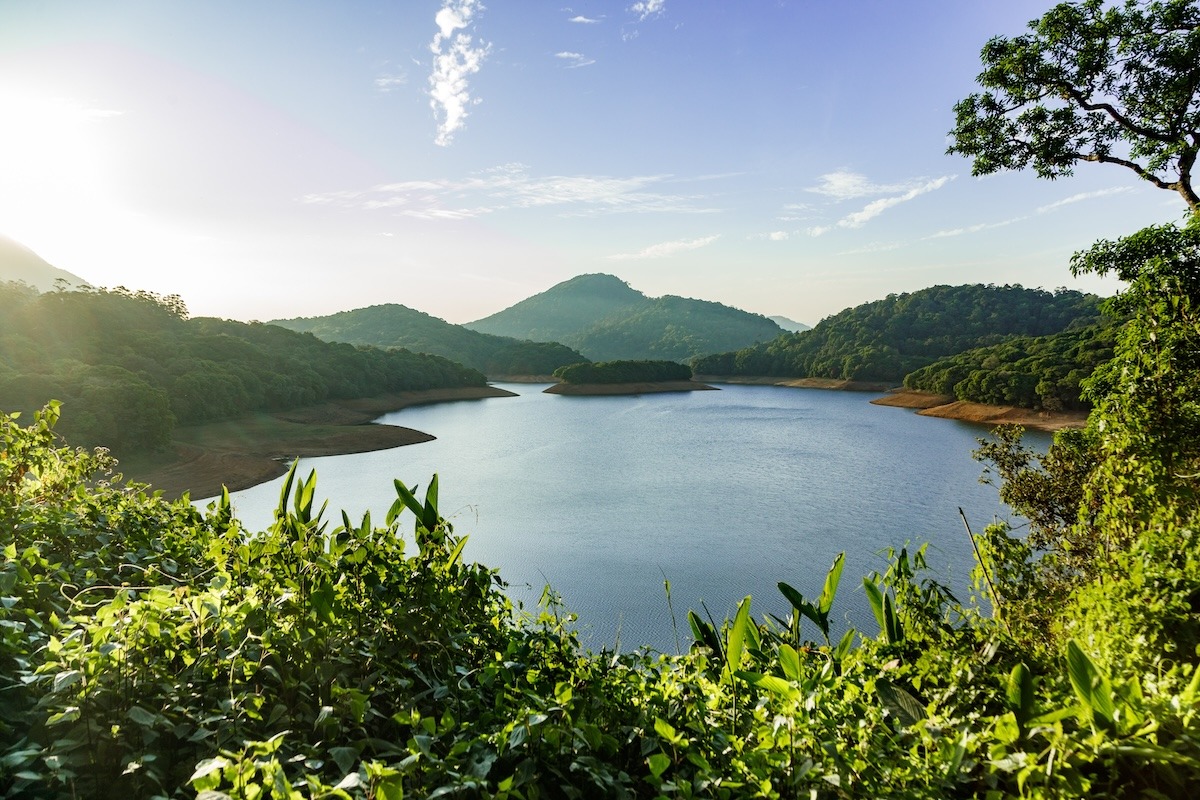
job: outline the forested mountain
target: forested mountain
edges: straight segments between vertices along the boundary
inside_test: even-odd
[[[782,335],[768,343],[698,359],[694,364],[697,374],[827,378],[872,381],[901,382],[906,375],[939,359],[974,348],[997,344],[1013,336],[1042,336],[1100,321],[1099,297],[1070,290],[1049,291],[1012,286],[979,285],[937,286],[911,293],[893,294],[884,299],[853,307],[825,319],[810,331]]]
[[[168,444],[174,426],[233,418],[252,412],[296,408],[330,399],[363,397],[397,391],[484,384],[484,375],[440,357],[330,343],[273,325],[206,318],[188,319],[181,300],[142,292],[96,290],[38,293],[18,283],[0,283],[0,412],[33,411],[52,399],[63,400],[65,413],[60,429],[73,444],[102,444],[124,453],[157,449]]]
[[[904,385],[909,388],[954,396],[958,399],[995,405],[1012,405],[1040,410],[1083,410],[1091,406],[1080,397],[1082,381],[1090,376],[1097,367],[1111,359],[1119,327],[1116,321],[1107,321],[1041,337],[1015,337],[996,345],[972,349],[934,362],[905,376]]]
[[[55,288],[55,281],[62,280],[73,286],[81,286],[88,283],[78,276],[51,265],[30,249],[10,238],[0,235],[0,281],[20,281],[40,291],[48,291]]]
[[[787,332],[798,332],[806,330],[810,330],[812,326],[791,319],[785,316],[779,315],[771,315],[767,317],[774,322]]]
[[[558,341],[576,349],[591,359],[618,360],[683,360],[700,355],[746,346],[778,336],[783,330],[767,318],[718,303],[669,295],[651,299],[613,275],[587,274],[570,279],[491,316],[468,324],[469,328],[488,333],[547,341]]]
[[[531,341],[479,332],[398,304],[384,304],[317,317],[276,320],[271,323],[293,330],[311,333],[324,340],[382,347],[401,347],[416,352],[442,356],[489,375],[548,375],[561,366],[587,361],[580,353],[556,342]]]

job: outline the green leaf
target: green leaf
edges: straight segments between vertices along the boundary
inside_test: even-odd
[[[801,661],[798,653],[794,648],[787,644],[781,644],[778,652],[780,667],[788,679],[798,682],[802,680]]]
[[[222,757],[217,757],[202,760],[198,763],[192,775],[187,782],[193,785],[209,776],[222,770],[230,765],[229,761]],[[197,789],[208,788],[214,787],[218,783],[208,783],[204,786],[193,786]]]
[[[1110,681],[1101,673],[1089,656],[1082,649],[1076,640],[1072,639],[1067,642],[1066,651],[1069,678],[1073,688],[1087,709],[1092,719],[1109,728],[1114,726],[1115,708]]]
[[[887,628],[884,615],[884,611],[883,594],[876,583],[869,578],[863,578],[863,584],[869,604],[880,628],[881,633],[886,633]]]
[[[728,682],[732,677],[732,672],[739,667],[743,656],[747,634],[747,629],[750,624],[750,614],[751,596],[746,596],[740,603],[728,635],[726,650],[726,668],[723,675],[723,681]]]
[[[1032,678],[1028,667],[1023,663],[1019,663],[1011,672],[1008,681],[1006,696],[1009,707],[1014,713],[1018,722],[1022,725],[1032,716],[1034,704],[1034,690]]]
[[[127,711],[127,716],[136,723],[143,727],[151,727],[155,725],[158,720],[158,716],[151,712],[138,706],[133,706]]]
[[[909,727],[926,718],[927,713],[924,707],[914,696],[904,689],[892,683],[885,678],[877,678],[876,683],[876,690],[885,707],[892,713],[903,726]]]
[[[817,609],[821,617],[826,620],[833,603],[845,564],[845,553],[840,553],[836,558],[827,575],[822,592],[818,600]]]
[[[738,675],[752,684],[789,700],[798,700],[801,695],[799,690],[786,680],[770,675],[758,675],[753,673],[739,672]]]
[[[662,753],[655,753],[647,758],[647,765],[652,775],[656,778],[660,778],[663,773],[669,768],[671,761],[669,757]]]
[[[655,732],[662,738],[670,742],[675,743],[680,738],[675,728],[666,721],[659,717],[656,717],[654,723]]]
[[[463,536],[458,542],[449,555],[447,559],[447,566],[453,566],[458,560],[467,541],[468,536]]]

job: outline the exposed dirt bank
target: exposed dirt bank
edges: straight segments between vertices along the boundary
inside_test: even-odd
[[[992,426],[1006,424],[1013,424],[1035,429],[1054,431],[1066,428],[1080,428],[1086,424],[1087,412],[1061,412],[1039,411],[1011,406],[997,406],[956,400],[952,397],[909,390],[896,390],[883,397],[872,400],[872,404],[914,409],[921,415],[959,420]]]
[[[282,475],[293,458],[365,452],[430,441],[435,436],[405,427],[369,424],[381,414],[415,405],[463,400],[515,396],[512,392],[489,386],[407,392],[362,399],[332,402],[274,414],[262,413],[231,421],[178,428],[169,454],[123,460],[120,468],[128,479],[147,483],[172,498],[188,492],[194,499],[219,495],[223,484],[233,491],[246,488]]]
[[[560,383],[543,390],[547,393],[576,396],[625,395],[638,394],[706,390],[715,390],[715,387],[694,381],[660,381],[656,382],[641,382],[602,384],[574,384]]]
[[[957,400],[950,396],[898,388],[894,384],[815,378],[792,379],[771,377],[715,376],[697,375],[695,379],[718,383],[783,386],[853,391],[888,392],[885,396],[869,401],[876,405],[915,409],[919,415],[952,419],[992,426],[1006,424],[1016,424],[1029,428],[1050,431],[1073,427],[1080,428],[1086,424],[1087,412],[1062,412],[1040,411],[1011,406],[996,406]]]

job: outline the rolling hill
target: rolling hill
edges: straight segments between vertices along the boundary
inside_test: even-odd
[[[63,280],[72,286],[86,285],[87,281],[67,271],[51,265],[30,249],[10,238],[0,235],[0,281],[20,281],[42,292],[54,290],[56,280]]]
[[[292,330],[311,333],[322,340],[383,347],[397,347],[446,358],[490,375],[548,375],[561,366],[587,361],[580,353],[556,342],[531,341],[479,332],[443,320],[399,304],[384,304],[317,317],[276,320],[271,323]]]
[[[649,298],[620,279],[608,274],[586,274],[570,279],[488,317],[465,325],[479,332],[543,341],[557,341],[576,349],[592,360],[686,360],[700,355],[744,347],[778,337],[784,330],[767,318],[715,302],[672,296]]]
[[[1015,336],[1043,336],[1098,322],[1101,317],[1099,297],[1070,290],[1049,291],[1012,286],[979,285],[937,286],[910,293],[897,294],[845,310],[827,318],[809,331],[786,334],[766,343],[699,359],[694,365],[697,374],[826,378],[899,383],[910,373],[943,358],[975,348],[996,345]]]

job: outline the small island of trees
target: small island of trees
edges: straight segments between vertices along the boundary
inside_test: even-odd
[[[553,376],[561,382],[571,384],[607,384],[685,381],[690,381],[693,375],[691,367],[673,361],[657,360],[651,361],[617,360],[608,362],[581,363],[564,366],[555,370]]]

